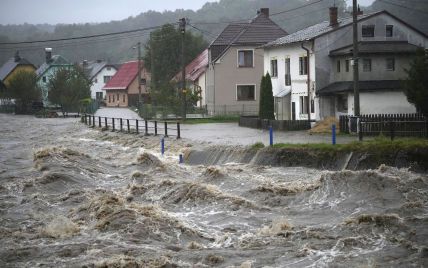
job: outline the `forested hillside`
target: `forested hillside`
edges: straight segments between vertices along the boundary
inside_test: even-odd
[[[346,5],[344,0],[314,0],[310,1],[300,0],[220,0],[219,2],[207,3],[200,9],[196,11],[188,10],[181,10],[160,12],[150,11],[123,20],[96,24],[83,24],[33,25],[29,24],[19,25],[0,25],[0,43],[9,42],[40,40],[74,37],[124,31],[151,27],[171,23],[177,23],[179,18],[186,17],[193,26],[188,26],[188,29],[202,35],[209,42],[219,34],[228,23],[232,21],[247,20],[255,16],[258,9],[265,7],[270,8],[271,18],[289,33],[324,20],[328,20],[328,7],[332,6],[334,1],[339,7],[340,16],[350,16],[344,13]],[[34,43],[22,45],[0,45],[0,64],[4,63],[7,59],[13,56],[15,51],[19,50],[21,55],[38,65],[44,61],[44,47],[52,47],[55,54],[60,54],[73,62],[98,59],[104,59],[114,63],[136,58],[136,51],[131,48],[139,41],[145,43],[150,35],[149,30],[125,34],[81,40],[41,43]],[[388,4],[386,0],[378,0],[368,9],[373,10],[386,9],[427,32],[427,13],[411,10],[416,9],[426,10],[428,6],[423,0],[387,0],[390,2],[401,4],[405,2],[414,1],[416,5],[406,5],[413,9],[408,9],[395,5]]]

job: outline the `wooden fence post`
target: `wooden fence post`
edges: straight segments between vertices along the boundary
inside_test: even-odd
[[[127,132],[130,133],[130,126],[129,119],[127,119]]]
[[[112,118],[112,131],[115,131],[115,118]]]
[[[148,135],[148,122],[149,121],[145,120],[145,135]]]
[[[156,137],[158,135],[157,122],[158,121],[154,121],[155,135]]]
[[[166,120],[164,123],[164,129],[165,135],[163,136],[168,137],[167,124]]]
[[[123,128],[123,121],[121,117],[120,119],[120,132],[122,132]]]

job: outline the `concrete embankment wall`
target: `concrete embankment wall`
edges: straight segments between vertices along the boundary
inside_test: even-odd
[[[214,147],[203,150],[190,150],[185,153],[185,163],[192,165],[217,165],[235,162],[239,163],[259,165],[280,166],[286,167],[297,166],[320,169],[331,170],[339,170],[346,169],[353,170],[374,169],[383,164],[399,168],[409,168],[414,171],[423,172],[428,172],[428,148],[423,148],[406,150],[384,151],[358,151],[354,152],[343,150],[325,150],[306,148],[272,148],[254,149],[219,147]]]

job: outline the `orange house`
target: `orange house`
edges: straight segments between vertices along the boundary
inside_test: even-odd
[[[139,98],[139,94],[138,67],[138,61],[132,61],[123,63],[115,75],[111,79],[103,88],[106,92],[106,107],[122,107],[137,106]],[[150,74],[144,67],[144,62],[141,61],[141,79],[140,83],[143,102],[147,102],[149,93],[147,87],[149,83],[150,78]]]

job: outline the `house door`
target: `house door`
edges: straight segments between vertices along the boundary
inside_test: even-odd
[[[295,102],[292,102],[292,120],[296,120],[296,107]]]

